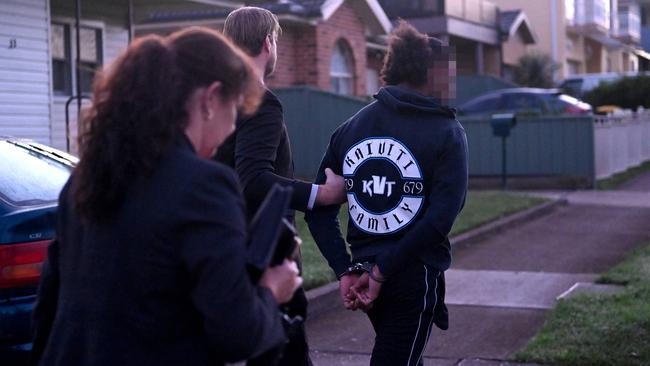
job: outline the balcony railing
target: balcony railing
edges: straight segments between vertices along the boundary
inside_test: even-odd
[[[629,37],[638,40],[641,38],[641,22],[640,9],[638,5],[634,4],[629,4],[631,5],[619,6],[618,12],[618,16],[619,26],[615,34],[620,37]]]
[[[498,7],[494,4],[488,1],[482,0],[445,0],[445,7],[446,15],[457,17],[465,20],[490,26],[497,26],[498,11]]]
[[[442,15],[442,10],[440,7],[441,3],[437,0],[428,0],[424,1],[418,0],[403,0],[399,1],[393,0],[379,0],[379,2],[390,19],[400,18],[431,17],[431,16]]]
[[[567,10],[571,7],[571,12],[567,11],[567,21],[570,26],[575,26],[580,27],[589,26],[598,28],[606,32],[610,30],[610,16],[611,12],[610,5],[610,0],[566,0],[570,2],[571,6],[567,6]]]

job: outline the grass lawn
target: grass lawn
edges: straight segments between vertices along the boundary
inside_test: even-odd
[[[455,235],[515,212],[525,209],[544,202],[544,199],[536,198],[514,193],[473,191],[469,195],[464,209],[456,221],[451,234]],[[309,289],[330,282],[335,278],[333,273],[320,253],[310,234],[302,214],[298,212],[296,219],[299,232],[303,242],[302,248],[303,266],[303,275],[305,288]],[[347,210],[342,209],[339,217],[342,228],[345,232],[348,217]]]
[[[560,301],[541,331],[525,348],[513,356],[517,361],[559,365],[593,366],[604,365],[650,365],[650,242],[647,246],[631,254],[628,259],[603,275],[597,282],[627,285],[622,293],[614,295],[585,295]]]
[[[616,174],[610,178],[599,180],[596,183],[597,189],[604,190],[613,190],[618,188],[622,184],[642,174],[650,171],[650,161],[648,161],[637,167],[631,168],[623,172]]]

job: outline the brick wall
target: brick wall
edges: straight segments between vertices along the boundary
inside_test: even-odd
[[[295,74],[296,70],[295,55],[295,38],[296,32],[295,27],[288,27],[283,25],[283,31],[278,40],[277,51],[278,56],[274,73],[267,78],[267,83],[270,87],[275,88],[289,87],[295,84]]]
[[[355,80],[354,95],[366,95],[366,68],[367,64],[365,30],[363,23],[352,7],[345,2],[326,22],[321,21],[316,26],[305,24],[282,24],[283,33],[278,43],[278,61],[275,72],[268,80],[268,85],[272,88],[278,88],[299,85],[309,85],[325,90],[330,90],[330,61],[332,53],[337,42],[342,39],[348,44],[353,54]]]
[[[317,28],[318,52],[316,62],[318,66],[318,77],[317,86],[322,89],[330,90],[330,78],[329,74],[330,66],[330,59],[335,46],[338,41],[342,39],[348,44],[353,53],[355,85],[354,90],[354,95],[365,95],[366,91],[366,67],[367,63],[366,50],[365,28],[363,22],[351,6],[346,1],[330,18],[327,22],[320,23]]]
[[[278,42],[278,60],[276,66],[275,72],[268,78],[267,83],[271,88],[277,88],[288,87],[298,85],[317,85],[316,76],[316,67],[315,63],[317,46],[316,41],[316,27],[308,25],[282,24],[283,29],[283,33]]]

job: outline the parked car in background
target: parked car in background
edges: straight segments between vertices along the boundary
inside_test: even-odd
[[[514,113],[518,115],[528,115],[532,116],[547,115],[558,115],[562,114],[577,115],[591,114],[592,110],[590,105],[563,93],[556,89],[518,88],[511,88],[507,89],[503,89],[488,93],[475,98],[465,103],[459,107],[459,115],[489,115],[497,113]]]
[[[44,145],[30,141],[4,137],[0,137],[0,360],[8,365],[19,364],[27,357],[28,352],[31,348],[30,339],[31,316],[42,266],[48,246],[54,237],[56,212],[59,193],[79,160],[76,157]]]
[[[563,80],[558,84],[558,88],[562,90],[565,93],[578,98],[582,98],[589,92],[597,87],[602,83],[609,83],[617,81],[625,77],[631,77],[641,75],[639,72],[626,72],[624,73],[603,73],[581,74],[572,75]]]

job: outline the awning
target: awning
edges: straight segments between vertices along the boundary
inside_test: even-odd
[[[646,60],[650,61],[650,53],[649,53],[642,49],[637,49],[633,51],[637,56]]]

